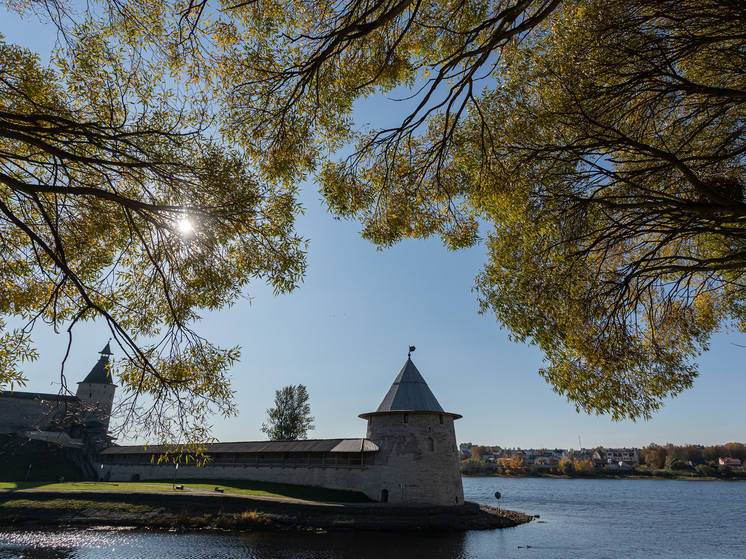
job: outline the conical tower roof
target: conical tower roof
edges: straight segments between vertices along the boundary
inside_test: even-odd
[[[440,405],[422,376],[412,361],[410,356],[393,383],[386,396],[377,409],[375,413],[397,411],[423,411],[443,413],[443,409]]]
[[[111,354],[110,345],[108,342],[104,349],[100,352],[101,356],[99,360],[84,380],[80,383],[114,384],[112,375],[111,375],[109,367],[109,358]]]

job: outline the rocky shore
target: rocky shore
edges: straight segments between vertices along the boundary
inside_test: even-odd
[[[459,506],[408,506],[377,503],[364,504],[315,503],[304,501],[202,493],[60,491],[23,491],[0,491],[0,526],[19,528],[111,526],[177,530],[236,530],[240,531],[298,529],[303,530],[375,530],[380,531],[481,530],[511,527],[530,522],[533,517],[514,511],[503,511],[469,502]]]

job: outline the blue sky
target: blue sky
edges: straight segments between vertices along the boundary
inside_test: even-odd
[[[437,239],[405,242],[382,252],[359,237],[357,223],[334,220],[323,208],[313,183],[305,184],[302,199],[307,213],[298,219],[297,232],[310,240],[307,277],[299,289],[289,295],[274,297],[270,288],[254,282],[245,293],[253,299],[240,301],[231,309],[206,316],[197,331],[222,346],[241,345],[242,359],[231,372],[240,414],[236,419],[215,419],[214,434],[220,440],[264,440],[260,428],[277,389],[300,382],[308,387],[316,426],[311,438],[358,437],[365,435],[365,423],[358,414],[375,410],[406,360],[407,346],[416,345],[413,360],[445,410],[464,415],[456,424],[457,441],[513,447],[577,447],[579,436],[583,446],[642,446],[654,442],[717,444],[744,440],[743,421],[746,380],[742,367],[746,354],[746,339],[739,335],[719,335],[700,361],[700,376],[693,389],[672,400],[649,421],[613,423],[609,418],[579,414],[537,374],[543,357],[537,349],[509,342],[508,335],[490,315],[480,316],[472,284],[486,257],[482,245],[455,253],[446,251]],[[39,328],[35,338],[41,359],[24,367],[29,379],[27,390],[55,391],[67,337]],[[85,324],[78,327],[67,369],[69,383],[80,381],[95,363],[110,334],[104,325]],[[38,34],[39,27],[16,23],[0,27],[8,41],[35,47],[42,55],[53,39]],[[394,120],[400,109],[390,101],[379,99],[360,107],[357,115],[363,122],[380,123],[382,117]],[[15,20],[2,13],[4,23]]]
[[[458,441],[517,447],[577,447],[579,435],[583,446],[642,446],[654,442],[715,444],[743,440],[743,397],[746,387],[742,364],[746,350],[730,343],[746,343],[741,336],[719,336],[700,362],[701,375],[693,389],[668,402],[650,421],[613,422],[607,417],[580,415],[537,374],[542,355],[536,349],[511,342],[492,316],[479,314],[475,294],[469,289],[485,258],[482,246],[454,253],[445,251],[438,241],[408,241],[382,252],[360,238],[354,223],[336,221],[323,210],[318,195],[309,187],[303,196],[307,214],[298,221],[298,232],[310,239],[308,275],[303,285],[291,295],[274,297],[270,288],[256,282],[246,290],[252,301],[241,301],[229,310],[207,316],[197,331],[224,346],[242,345],[242,361],[231,371],[240,415],[227,421],[216,417],[214,433],[221,440],[264,440],[260,428],[277,388],[300,382],[308,387],[316,426],[312,438],[357,437],[365,435],[365,423],[358,414],[375,410],[405,362],[408,344],[416,345],[413,360],[445,410],[464,415],[456,424]],[[27,388],[42,391],[55,390],[66,337],[39,330],[37,338],[41,359],[25,368],[31,378]],[[95,363],[109,336],[107,327],[88,324],[78,328],[67,372],[70,381],[80,381]]]

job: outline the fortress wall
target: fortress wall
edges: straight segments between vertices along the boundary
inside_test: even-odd
[[[392,412],[383,414],[375,414],[369,419],[367,438],[379,445],[380,449],[376,457],[376,464],[380,467],[368,477],[366,495],[375,489],[369,485],[377,486],[378,494],[377,499],[381,499],[381,490],[387,489],[389,502],[453,505],[464,503],[463,490],[459,468],[453,416],[426,412],[408,412],[408,422],[404,422],[404,412]],[[440,423],[440,415],[444,420]]]
[[[364,489],[373,486],[366,481],[376,466],[348,467],[261,466],[249,465],[227,465],[213,464],[199,467],[180,463],[176,479],[191,479],[244,480],[314,486],[335,489],[361,492],[370,498],[377,500],[379,496],[376,491],[370,492]],[[102,470],[99,464],[96,468],[103,478],[111,471],[110,481],[130,481],[134,475],[139,475],[140,480],[172,479],[174,475],[174,465],[136,465],[105,464]]]
[[[65,411],[65,400],[57,401],[55,396],[49,395],[49,399],[43,398],[44,394],[37,398],[12,396],[0,396],[0,433],[12,434],[37,429],[44,430]],[[67,401],[68,410],[71,414],[74,410],[72,402]]]
[[[373,500],[386,500],[393,503],[452,505],[464,504],[463,489],[460,476],[453,415],[430,412],[407,412],[408,422],[404,422],[404,412],[373,413],[368,423],[367,438],[378,445],[379,450],[371,455],[372,464],[352,467],[288,465],[224,464],[214,462],[202,467],[180,464],[176,479],[247,480],[306,485],[361,492]],[[175,466],[146,463],[105,463],[103,468],[96,468],[102,477],[110,473],[111,481],[129,481],[137,474],[141,480],[172,479]]]

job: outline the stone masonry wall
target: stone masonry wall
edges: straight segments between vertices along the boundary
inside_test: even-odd
[[[342,490],[362,492],[372,499],[378,499],[378,495],[366,492],[363,488],[367,485],[365,479],[376,467],[309,467],[299,466],[295,467],[242,465],[224,465],[212,464],[202,467],[180,464],[176,479],[203,479],[226,480],[247,480],[315,486]],[[175,469],[173,465],[131,465],[105,464],[102,469],[99,464],[96,468],[104,478],[110,471],[110,481],[129,481],[137,474],[140,480],[173,479]]]
[[[108,429],[115,391],[116,387],[112,384],[86,383],[80,382],[75,396],[84,404],[86,411],[86,421],[93,418],[103,423],[105,428]]]
[[[440,424],[441,413],[408,413],[408,422],[404,423],[404,413],[394,412],[387,414],[374,414],[368,424],[368,437],[379,446],[379,451],[373,454],[373,465],[358,467],[329,467],[233,465],[211,464],[207,466],[179,465],[177,479],[249,480],[317,486],[341,490],[358,491],[375,500],[382,500],[382,490],[388,491],[387,501],[394,503],[460,505],[464,503],[463,489],[460,475],[453,417],[444,413]],[[140,464],[104,464],[104,469],[96,468],[102,476],[110,475],[111,481],[130,481],[136,474],[141,480],[170,479],[174,476],[174,465]]]
[[[459,468],[453,417],[442,413],[443,423],[439,423],[441,414],[425,412],[409,412],[408,421],[404,421],[404,412],[392,412],[383,414],[372,414],[369,420],[367,437],[381,447],[376,456],[376,467],[366,478],[366,495],[377,491],[379,501],[383,489],[388,490],[388,501],[400,503],[424,503],[446,505],[464,504],[463,490]]]
[[[64,409],[64,401],[60,402],[60,409],[56,409],[58,401],[40,398],[36,399],[30,398],[8,397],[0,396],[0,433],[7,434],[21,433],[26,431],[38,429],[45,430],[60,414],[60,410]]]

